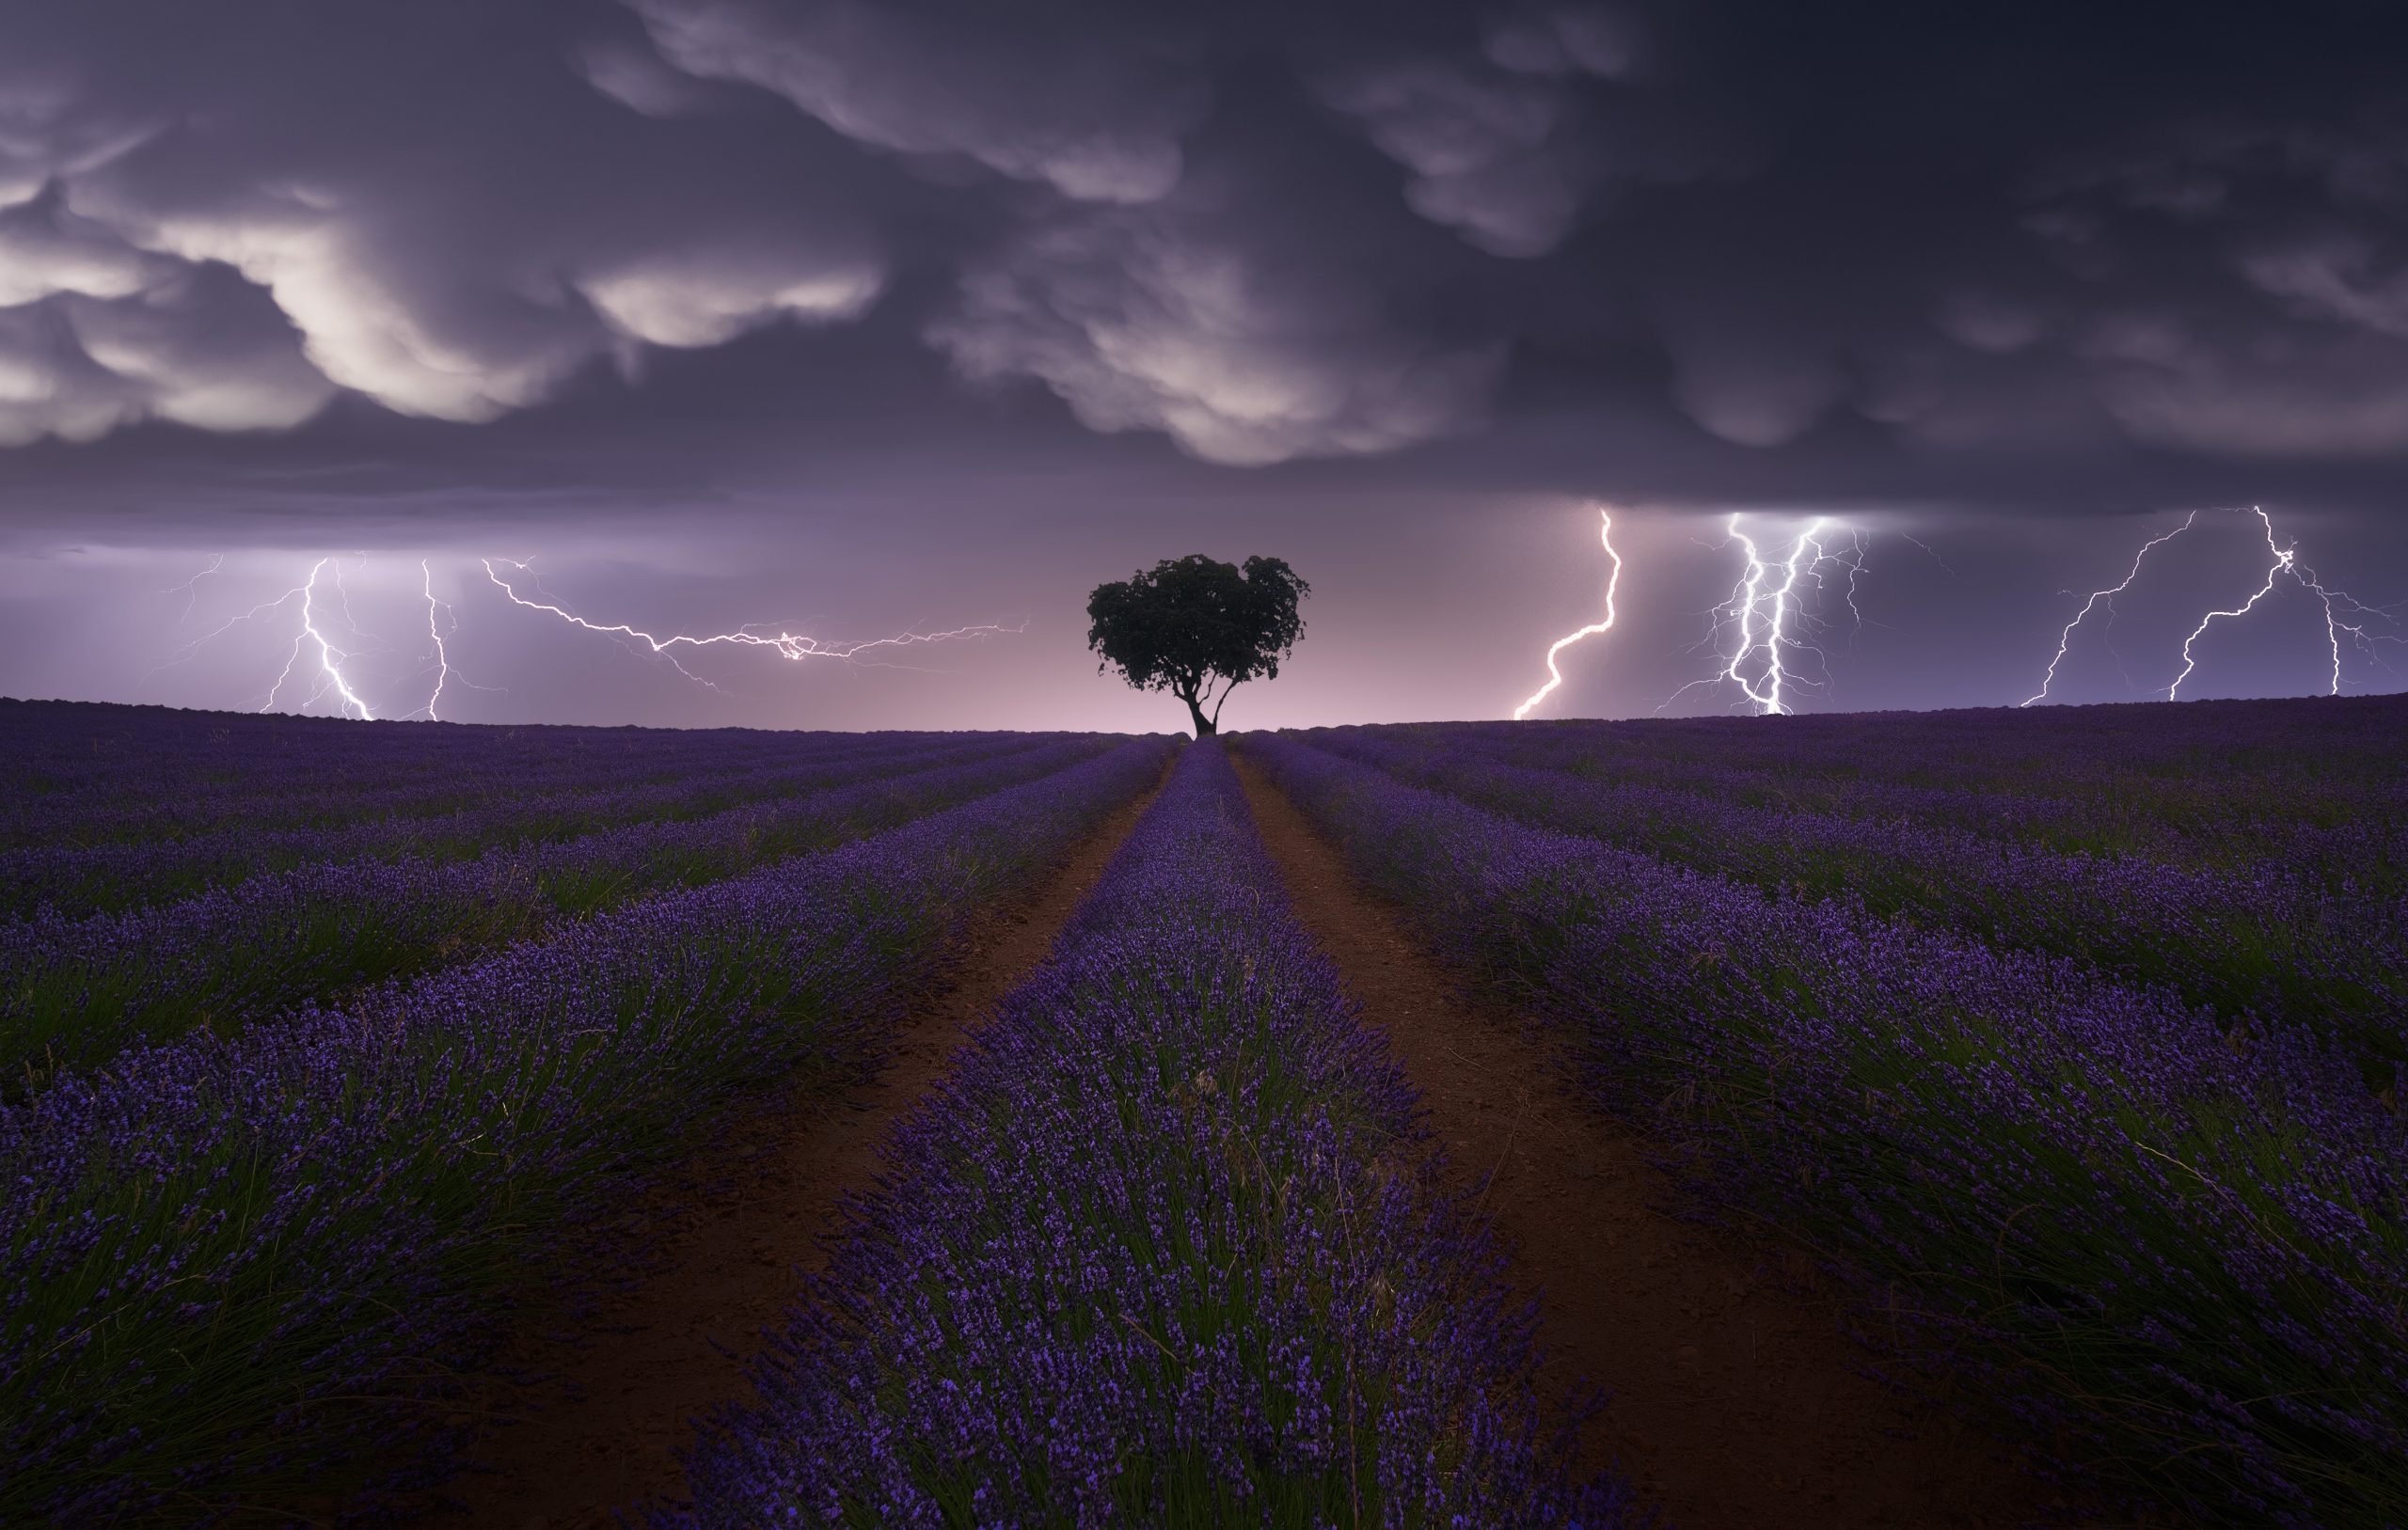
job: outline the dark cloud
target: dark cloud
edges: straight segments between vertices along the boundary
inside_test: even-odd
[[[1031,378],[1095,431],[1154,431],[1213,463],[1385,453],[1487,428],[1525,377],[1585,353],[1601,408],[1685,421],[1718,450],[1783,454],[1828,432],[1913,459],[1943,499],[1949,453],[2042,439],[2283,464],[2392,455],[2408,418],[2408,105],[2385,58],[2402,24],[2375,5],[2242,6],[1788,7],[1762,1],[1313,8],[840,0],[644,0],[342,9],[153,1],[16,12],[0,77],[0,440],[89,439],[151,419],[218,431],[290,430],[339,395],[466,426],[567,399],[598,368],[641,389],[656,352],[717,348],[764,327],[857,324],[920,272],[894,343],[933,345],[970,379]]]
[[[902,602],[927,550],[979,546],[985,583],[1050,591],[1144,557],[1259,530],[1336,557],[1541,544],[1480,531],[1599,497],[1668,513],[1831,510],[1868,524],[1988,525],[2273,500],[2384,552],[2408,452],[2408,11],[2377,2],[1919,5],[1901,0],[425,0],[406,7],[90,0],[0,15],[0,528],[12,542],[506,550],[586,534],[632,591],[660,535],[759,536],[801,562],[841,542],[856,585],[886,568]],[[2025,602],[2087,575],[2069,531],[2056,549],[2001,551]],[[1520,570],[1497,569],[1495,601],[1453,619],[1513,625]],[[1362,647],[1479,667],[1447,633],[1412,651],[1392,631]]]

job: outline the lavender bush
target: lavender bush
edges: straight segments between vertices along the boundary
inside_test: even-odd
[[[1286,738],[1251,734],[1243,745],[1452,958],[1549,1015],[1583,1045],[1583,1083],[1603,1103],[1690,1145],[1703,1194],[1795,1229],[1843,1262],[1888,1309],[1920,1318],[1919,1339],[2022,1414],[2052,1450],[2214,1523],[2340,1526],[2408,1523],[2408,1126],[2351,1065],[2303,1033],[2235,1027],[2159,989],[2125,987],[2074,963],[1879,919],[1846,900],[1788,898],[1569,835],[1524,827]]]
[[[2326,876],[2294,860],[2263,855],[2239,866],[2179,865],[2140,854],[2070,854],[1913,818],[1880,818],[1734,802],[1718,794],[1721,777],[1702,765],[1680,788],[1506,765],[1492,757],[1494,731],[1467,727],[1463,749],[1403,747],[1376,730],[1319,730],[1298,735],[1313,745],[1533,825],[1567,830],[1796,896],[1849,898],[1874,910],[1996,941],[2075,957],[2136,982],[2164,985],[2236,1021],[2304,1025],[2342,1042],[2387,1071],[2408,1055],[2408,887],[2389,886],[2394,875]],[[2328,848],[2359,833],[2315,830]],[[1610,753],[1592,761],[1598,772],[1620,768]]]
[[[2143,856],[2178,865],[2239,870],[2270,858],[2337,886],[2346,880],[2399,887],[2401,844],[2408,842],[2408,787],[2396,760],[2313,731],[2285,751],[2268,750],[2263,740],[2289,733],[2255,704],[2207,703],[2216,729],[2190,731],[2205,759],[2134,758],[2100,722],[2114,708],[2085,710],[2086,732],[2044,727],[2028,714],[1972,713],[1938,737],[1925,718],[1881,719],[1878,749],[1863,748],[1864,733],[1812,730],[1767,740],[1728,732],[1666,738],[1649,725],[1609,724],[1402,726],[1328,731],[1376,737],[1387,743],[1576,774],[1592,781],[1665,788],[1738,804],[1946,828],[2064,853]],[[2396,731],[2408,723],[2394,697],[2341,703]],[[2045,762],[2031,758],[2024,727],[2044,734],[2052,748]],[[2256,760],[2255,769],[2232,769],[2233,759]]]
[[[899,761],[862,782],[689,820],[638,823],[561,844],[502,849],[470,861],[324,864],[262,877],[152,910],[74,921],[42,918],[0,927],[0,1058],[34,1086],[60,1065],[98,1063],[133,1040],[161,1038],[198,1025],[226,1031],[307,1000],[429,969],[661,890],[701,885],[778,859],[827,846],[1043,775],[1112,747],[1106,739],[1081,735],[990,759],[914,773]]]
[[[437,814],[475,808],[499,796],[542,796],[551,791],[644,785],[951,741],[974,735],[916,733],[838,734],[733,729],[687,731],[388,723],[48,702],[0,701],[0,845],[53,845],[181,838],[219,827],[272,821],[288,827],[323,828],[386,816]]]
[[[272,812],[253,809],[236,822],[179,837],[42,844],[0,850],[0,917],[71,916],[135,909],[174,901],[263,874],[318,864],[467,859],[492,850],[567,841],[633,823],[686,820],[878,778],[1022,752],[1062,737],[1035,734],[1008,739],[926,740],[839,750],[828,748],[767,765],[694,760],[689,773],[666,781],[600,785],[554,779],[548,785],[489,789],[479,805],[440,812],[388,812],[365,818],[348,813],[326,827],[292,827],[294,815],[281,803]]]
[[[129,1051],[101,1072],[69,1071],[31,1102],[0,1111],[0,1524],[186,1522],[237,1506],[271,1506],[327,1481],[329,1462],[430,1417],[487,1332],[496,1290],[526,1276],[562,1220],[622,1192],[629,1175],[702,1129],[724,1102],[811,1064],[832,1078],[859,1065],[968,913],[1044,864],[1159,775],[1169,745],[1149,739],[842,848],[618,910],[344,1008]]]
[[[1210,742],[1186,749],[1177,774],[1036,976],[1012,995],[949,1079],[897,1134],[884,1191],[859,1208],[836,1256],[759,1371],[759,1404],[721,1421],[692,1464],[693,1505],[656,1514],[657,1525],[1618,1525],[1638,1522],[1622,1484],[1572,1485],[1560,1443],[1538,1427],[1528,1319],[1504,1302],[1492,1247],[1455,1207],[1435,1198],[1408,1087],[1342,998],[1334,970],[1292,921],[1226,757]]]

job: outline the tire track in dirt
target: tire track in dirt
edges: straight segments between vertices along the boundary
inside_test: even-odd
[[[1942,1408],[1871,1380],[1863,1352],[1846,1335],[1836,1297],[1814,1290],[1813,1263],[1790,1250],[1668,1215],[1675,1192],[1637,1135],[1574,1098],[1561,1083],[1554,1041],[1532,1026],[1468,1003],[1445,970],[1420,950],[1397,910],[1358,886],[1337,852],[1251,763],[1233,753],[1264,842],[1285,876],[1298,916],[1329,955],[1423,1098],[1428,1120],[1448,1151],[1451,1184],[1477,1191],[1481,1210],[1513,1251],[1509,1278],[1519,1295],[1539,1297],[1545,1388],[1567,1404],[1584,1380],[1609,1394],[1581,1442],[1588,1465],[1619,1462],[1679,1530],[1965,1527],[1971,1530],[2067,1522],[2065,1495]]]
[[[467,1471],[439,1489],[437,1505],[411,1517],[418,1530],[602,1530],[643,1500],[682,1495],[685,1473],[676,1454],[693,1440],[692,1419],[750,1395],[743,1365],[797,1295],[796,1270],[825,1267],[824,1238],[845,1195],[871,1188],[888,1130],[950,1069],[956,1048],[1038,964],[1162,786],[1161,781],[1116,812],[1025,896],[974,920],[941,985],[913,1007],[878,1076],[848,1089],[756,1109],[708,1153],[657,1183],[624,1226],[624,1259],[642,1262],[642,1274],[569,1313],[533,1314],[511,1339],[497,1371],[542,1378],[520,1386],[495,1380],[476,1410],[508,1421],[487,1429],[467,1454]]]

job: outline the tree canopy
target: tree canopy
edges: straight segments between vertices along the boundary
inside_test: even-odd
[[[1088,603],[1090,648],[1102,656],[1100,672],[1117,668],[1133,687],[1167,691],[1187,702],[1197,738],[1215,733],[1221,706],[1236,685],[1254,678],[1275,678],[1304,629],[1297,607],[1310,588],[1283,560],[1249,556],[1242,568],[1195,554],[1137,572],[1130,580],[1099,585]]]

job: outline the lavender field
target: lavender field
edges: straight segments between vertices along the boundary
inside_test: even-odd
[[[1341,729],[1248,738],[1242,747],[1470,981],[1543,1016],[1572,1039],[1580,1092],[1664,1144],[1703,1208],[1800,1236],[1854,1282],[1915,1356],[1979,1382],[2054,1457],[2215,1524],[2387,1525],[2408,1522],[2408,898],[2400,854],[2408,783],[2408,703],[2389,699],[1861,718]]]
[[[415,1415],[476,1361],[497,1287],[530,1278],[549,1238],[705,1130],[720,1106],[806,1067],[834,1077],[872,1065],[884,1024],[981,902],[1005,894],[1161,774],[1164,740],[946,735],[675,734],[594,730],[383,729],[13,705],[5,712],[18,856],[43,868],[122,854],[126,882],[161,890],[115,912],[40,907],[12,925],[0,1018],[14,1076],[0,1135],[6,1175],[0,1412],[8,1432],[0,1522],[189,1517],[289,1497]],[[519,834],[511,807],[525,790],[534,830]]]
[[[1648,1398],[1596,1396],[1546,1346],[1573,1314],[1611,1346],[1662,1342],[1609,1288],[1533,1270],[1491,1161],[1475,1161],[1353,970],[1309,931],[1344,896],[1394,915],[1467,1014],[1511,1020],[1526,1070],[1667,1175],[1666,1218],[1715,1227],[1722,1248],[1804,1251],[1867,1341],[1856,1353],[2048,1492],[1978,1521],[2360,1526],[2408,1524],[2408,704],[2376,700],[1686,722],[1408,725],[1179,739],[1033,733],[793,733],[377,724],[0,702],[0,1523],[328,1522],[372,1512],[435,1524],[528,1522],[445,1507],[494,1434],[466,1404],[537,1292],[654,1253],[610,1243],[618,1219],[764,1111],[808,1124],[895,1066],[941,994],[987,962],[1000,994],[878,1134],[876,1172],[791,1235],[826,1256],[773,1276],[782,1314],[697,1422],[673,1480],[608,1509],[667,1525],[1629,1525],[1683,1521],[1648,1446]],[[1268,835],[1264,792],[1291,805],[1358,886],[1307,881]],[[1064,910],[1025,970],[994,965],[995,934],[1050,898]],[[1798,1523],[1890,1523],[1846,1502],[1852,1464]],[[1606,1216],[1597,1184],[1558,1174],[1549,1217]]]

